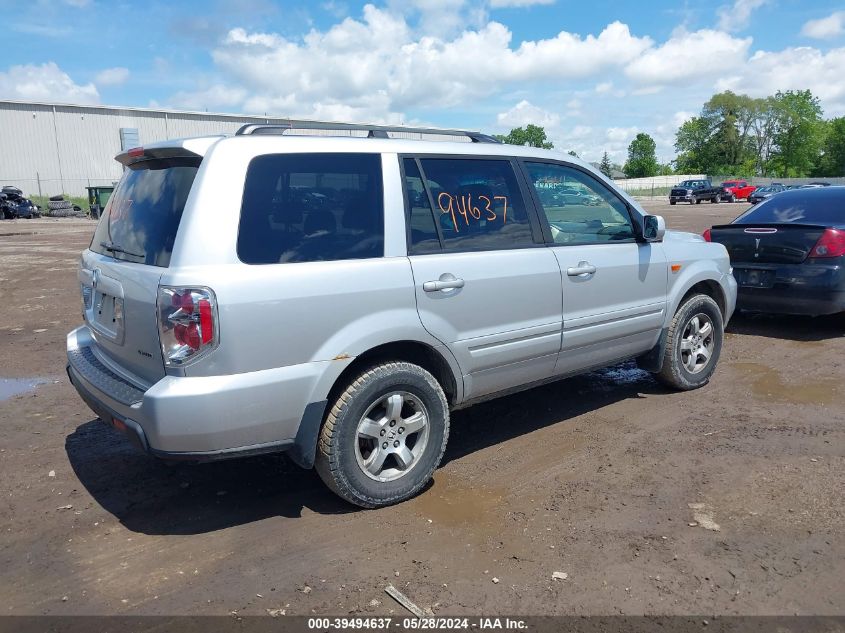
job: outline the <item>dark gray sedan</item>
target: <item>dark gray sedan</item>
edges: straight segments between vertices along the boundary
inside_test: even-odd
[[[767,186],[759,187],[749,195],[748,200],[751,204],[756,204],[764,200],[769,198],[778,193],[785,191],[787,189],[782,185],[771,185]]]
[[[779,313],[814,315],[830,314],[845,311],[845,186],[788,190],[771,197],[742,214],[730,224],[713,227],[704,232],[705,240],[722,243],[728,251],[738,285],[737,307],[745,310]]]

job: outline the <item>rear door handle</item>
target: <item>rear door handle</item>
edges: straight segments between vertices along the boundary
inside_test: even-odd
[[[450,273],[446,273],[441,275],[439,279],[435,281],[427,281],[423,283],[423,290],[427,292],[434,292],[443,290],[456,289],[464,287],[464,280],[456,277]]]
[[[580,261],[577,266],[567,268],[567,276],[578,277],[585,277],[594,274],[597,268],[586,261]]]

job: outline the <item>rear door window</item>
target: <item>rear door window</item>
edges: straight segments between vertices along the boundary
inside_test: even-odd
[[[90,247],[92,251],[122,260],[163,267],[169,266],[173,246],[185,204],[200,164],[201,158],[173,158],[141,161],[128,167],[97,226]]]
[[[425,182],[434,204],[434,216],[438,225],[444,251],[501,250],[531,246],[535,244],[528,211],[511,162],[506,159],[470,159],[424,158],[420,160]],[[418,197],[420,219],[426,201]],[[412,216],[412,253],[415,248]],[[431,244],[430,236],[424,240]]]
[[[240,216],[237,250],[239,258],[247,264],[266,264],[372,258],[383,256],[384,230],[381,158],[379,154],[272,154],[255,157],[248,167]]]

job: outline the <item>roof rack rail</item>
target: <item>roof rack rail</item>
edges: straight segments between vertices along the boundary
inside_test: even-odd
[[[429,128],[340,123],[313,121],[287,120],[287,123],[261,124],[245,124],[237,131],[235,135],[282,135],[291,130],[367,131],[367,138],[389,138],[388,132],[428,134],[432,135],[465,136],[475,143],[502,143],[493,136],[478,132],[461,130]]]

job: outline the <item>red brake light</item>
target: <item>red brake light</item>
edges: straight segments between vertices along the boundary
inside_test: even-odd
[[[129,157],[139,157],[144,155],[144,148],[142,147],[138,147],[130,149],[129,149],[127,153]]]
[[[845,255],[845,231],[837,229],[827,228],[810,252],[808,257],[813,258],[828,258],[839,257]]]
[[[702,233],[703,238],[708,242],[711,242],[711,229],[709,228]]]
[[[193,360],[215,347],[218,341],[216,322],[216,302],[214,292],[207,288],[188,288],[160,286],[159,290],[158,307],[159,332],[162,351],[166,365],[181,365]]]

